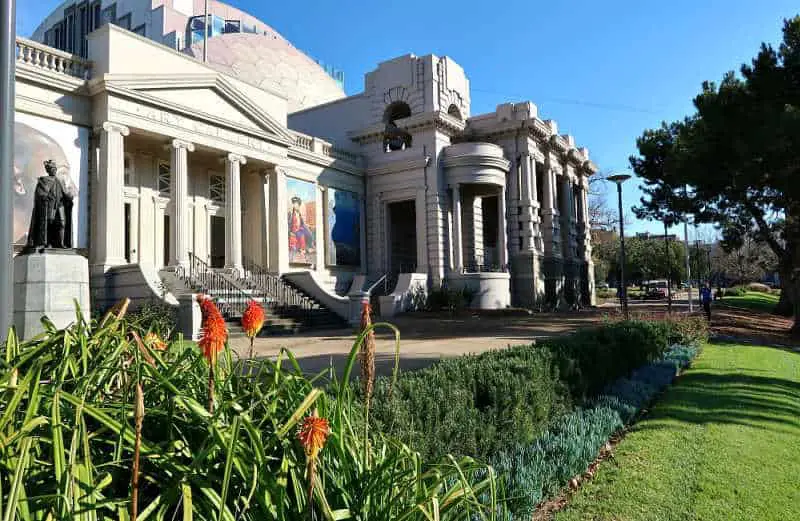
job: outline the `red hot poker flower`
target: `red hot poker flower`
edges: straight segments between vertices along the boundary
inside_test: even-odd
[[[199,345],[203,352],[203,354],[210,364],[215,365],[218,353],[223,349],[228,336],[227,328],[224,319],[213,301],[209,299],[204,299],[200,304],[203,317],[202,330],[202,336],[199,342]]]
[[[328,420],[318,416],[316,408],[310,416],[306,417],[300,427],[297,436],[304,448],[307,456],[311,460],[315,460],[325,444],[330,433],[330,428]]]
[[[251,300],[243,314],[241,322],[246,335],[251,339],[258,335],[262,328],[265,320],[265,313],[263,307],[254,300]]]

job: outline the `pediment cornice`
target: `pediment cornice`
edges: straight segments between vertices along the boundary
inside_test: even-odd
[[[93,96],[101,92],[109,91],[124,95],[132,99],[137,99],[191,116],[230,126],[237,130],[242,131],[241,125],[198,110],[194,107],[189,107],[149,94],[148,91],[171,89],[175,90],[207,88],[212,90],[239,110],[263,130],[266,138],[278,144],[289,146],[294,144],[294,137],[288,130],[237,88],[232,82],[223,75],[215,74],[151,75],[106,74],[102,77],[89,81],[89,94]]]

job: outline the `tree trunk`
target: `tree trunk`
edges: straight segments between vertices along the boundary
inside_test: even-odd
[[[774,307],[773,313],[782,316],[788,317],[793,316],[793,304],[789,296],[791,292],[786,290],[782,290],[780,296],[779,301],[775,308]]]

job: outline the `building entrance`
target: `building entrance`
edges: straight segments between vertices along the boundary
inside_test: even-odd
[[[393,273],[410,273],[415,271],[417,267],[416,207],[415,200],[409,200],[388,204],[390,264],[388,269]]]
[[[225,218],[220,216],[210,216],[210,264],[212,268],[223,268],[225,265]]]

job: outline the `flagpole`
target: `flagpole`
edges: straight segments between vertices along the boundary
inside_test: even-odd
[[[207,45],[208,41],[209,21],[209,0],[205,0],[204,7],[204,29],[203,52],[203,63],[207,63]]]
[[[0,342],[4,342],[8,331],[13,322],[13,214],[12,201],[14,154],[14,100],[16,51],[15,42],[16,35],[15,20],[15,0],[0,0],[0,250],[0,313]]]

